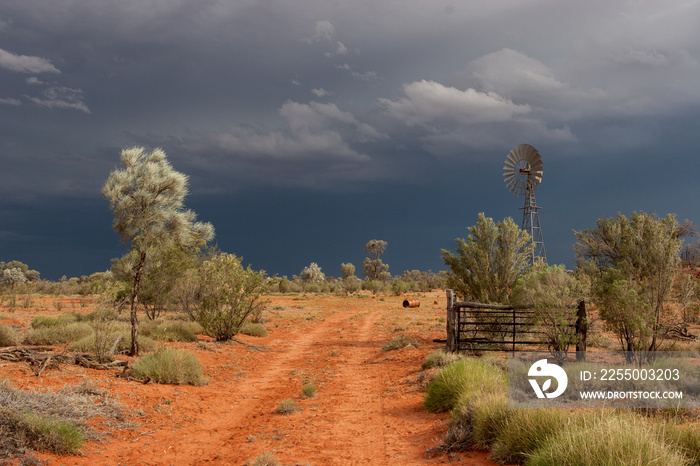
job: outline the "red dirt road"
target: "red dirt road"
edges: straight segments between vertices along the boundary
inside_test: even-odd
[[[264,338],[241,336],[241,340],[268,348],[257,352],[241,345],[206,342],[175,344],[196,354],[211,381],[202,387],[142,384],[115,378],[114,374],[74,367],[44,372],[39,378],[17,363],[0,362],[0,375],[8,376],[16,388],[59,387],[88,379],[111,394],[130,411],[125,425],[114,427],[98,420],[92,424],[107,434],[104,441],[87,443],[82,456],[68,457],[37,455],[51,460],[51,464],[170,465],[208,464],[223,465],[252,463],[262,452],[273,452],[281,464],[340,465],[367,464],[386,465],[443,464],[456,460],[447,456],[426,457],[426,450],[438,445],[447,428],[448,415],[428,413],[422,408],[423,387],[430,375],[419,367],[428,353],[442,346],[431,341],[444,335],[444,298],[440,292],[422,296],[420,309],[402,309],[402,298],[362,298],[273,296],[265,314],[270,335]],[[422,346],[386,352],[380,349],[384,343],[401,333],[422,339]],[[484,452],[459,454],[464,465],[493,465]],[[302,409],[288,416],[274,413],[279,402],[290,398]],[[302,383],[312,381],[319,390],[314,397],[302,398]]]

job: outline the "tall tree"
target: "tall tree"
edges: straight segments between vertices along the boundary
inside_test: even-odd
[[[532,245],[530,235],[515,224],[511,218],[507,218],[497,224],[483,213],[479,213],[477,224],[467,228],[470,234],[466,240],[461,238],[456,239],[457,244],[456,255],[445,250],[441,251],[444,262],[449,267],[448,284],[463,298],[485,303],[507,303],[514,285],[519,276],[528,268]]]
[[[196,215],[193,211],[184,209],[184,200],[188,192],[188,177],[174,170],[162,149],[156,149],[149,153],[143,147],[134,147],[123,150],[121,154],[122,169],[116,169],[111,172],[102,190],[103,194],[109,201],[114,216],[113,227],[125,244],[130,244],[138,254],[138,261],[135,269],[131,303],[131,355],[138,355],[139,351],[137,334],[138,330],[137,308],[140,282],[150,248],[173,246],[187,247],[203,245],[214,237],[214,227],[209,223],[196,222]]]
[[[364,247],[367,256],[362,263],[363,274],[368,281],[378,280],[383,281],[390,279],[389,269],[389,265],[383,263],[382,259],[381,259],[388,245],[386,241],[380,240],[371,240]]]

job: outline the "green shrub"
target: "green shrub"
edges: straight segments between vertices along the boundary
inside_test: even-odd
[[[284,415],[288,415],[301,410],[298,406],[293,400],[289,399],[284,399],[286,400],[281,401],[275,410],[275,413]]]
[[[602,465],[620,466],[635,465],[662,465],[667,466],[688,465],[690,461],[681,454],[678,448],[665,444],[659,437],[653,425],[638,415],[606,414],[588,418],[581,426],[559,427],[559,433],[551,438],[531,455],[527,463],[532,466],[561,465],[595,466]]]
[[[260,312],[263,308],[265,303],[261,298],[266,282],[265,273],[252,270],[250,266],[243,268],[241,264],[242,259],[226,253],[219,253],[207,260],[198,268],[196,280],[197,284],[197,291],[196,310],[191,312],[190,316],[203,327],[205,333],[219,341],[228,341],[236,335],[247,318]]]
[[[140,358],[132,368],[132,376],[139,378],[149,378],[158,383],[171,384],[181,384],[202,385],[206,383],[201,365],[193,353],[177,349],[165,348]]]
[[[129,327],[121,324],[104,336],[102,341],[105,343],[105,347],[111,352],[114,346],[114,354],[125,354],[130,351],[131,343],[131,333]],[[96,344],[94,331],[80,339],[70,344],[69,349],[71,351],[95,354]],[[138,340],[140,352],[145,353],[154,352],[157,348],[157,344],[152,338],[141,335]]]
[[[385,343],[382,347],[382,351],[391,351],[400,349],[408,347],[412,347],[416,348],[420,346],[421,343],[418,339],[406,336],[407,335],[400,335]]]
[[[4,324],[0,323],[0,346],[16,346],[19,342],[19,338],[15,331],[11,327]]]
[[[471,422],[473,426],[473,432],[474,444],[479,448],[485,449],[492,445],[497,438],[499,434],[509,423],[509,417],[512,411],[508,407],[508,401],[505,393],[498,392],[475,397],[469,405]]]
[[[471,358],[460,360],[443,368],[431,381],[428,385],[424,402],[425,408],[429,411],[449,411],[459,405],[467,404],[470,398],[476,394],[505,392],[507,379],[503,371],[485,361]]]
[[[86,319],[82,318],[77,314],[64,314],[54,318],[50,317],[42,316],[37,317],[32,321],[31,326],[34,330],[35,329],[46,327],[64,326],[70,323],[78,322]]]
[[[257,337],[263,337],[263,338],[268,336],[268,332],[266,328],[262,324],[246,321],[241,328],[239,332],[246,335]]]
[[[75,322],[64,325],[42,326],[30,330],[24,337],[24,343],[30,345],[47,345],[64,344],[74,342],[92,334],[92,329],[90,325],[86,323],[81,323]]]
[[[317,391],[317,387],[312,383],[308,382],[303,384],[302,389],[302,394],[304,398],[310,398],[316,395]]]
[[[563,429],[570,429],[569,420],[570,413],[562,409],[538,408],[536,409],[510,409],[504,419],[493,421],[497,416],[483,420],[491,423],[484,440],[493,442],[491,457],[497,461],[504,463],[523,463],[534,451],[548,443],[558,433]],[[490,410],[482,406],[482,410]]]
[[[54,418],[42,416],[32,413],[23,413],[18,416],[18,427],[25,430],[27,435],[33,439],[33,447],[39,450],[62,454],[74,454],[78,452],[85,438],[84,435],[76,425],[71,422]]]
[[[159,319],[154,321],[144,322],[139,329],[139,335],[146,336],[158,341],[179,342],[198,342],[197,334],[202,333],[203,329],[201,325],[195,322],[178,320],[173,320],[167,321]]]
[[[280,463],[276,456],[272,452],[266,451],[257,456],[253,463],[253,466],[279,466]]]
[[[422,364],[422,369],[428,369],[437,367],[437,368],[446,366],[457,361],[464,357],[456,353],[448,353],[441,349],[432,352],[427,356],[425,360]]]
[[[30,412],[19,412],[4,408],[0,412],[0,432],[3,438],[3,449],[9,452],[19,452],[27,448],[34,450],[60,454],[73,454],[77,453],[85,439],[85,435],[73,422],[53,417]]]

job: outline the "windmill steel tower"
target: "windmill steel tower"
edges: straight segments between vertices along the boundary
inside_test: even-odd
[[[542,259],[546,264],[546,255],[538,212],[540,208],[536,205],[535,190],[542,179],[543,172],[541,156],[533,146],[526,144],[519,144],[507,156],[503,170],[504,180],[508,189],[516,196],[525,198],[525,203],[523,209],[522,229],[528,232],[532,238],[533,248],[530,262],[534,264],[537,259]]]

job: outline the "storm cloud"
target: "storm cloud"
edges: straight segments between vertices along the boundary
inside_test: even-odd
[[[217,228],[219,246],[272,273],[292,275],[314,260],[333,276],[342,262],[362,262],[362,245],[372,237],[386,240],[393,274],[406,269],[441,269],[439,248],[449,248],[482,211],[496,219],[521,216],[521,201],[509,195],[500,176],[507,151],[521,142],[535,145],[543,156],[545,174],[537,193],[549,262],[572,264],[573,229],[590,228],[598,217],[642,210],[697,220],[698,183],[687,174],[699,171],[695,148],[700,117],[700,6],[697,2],[611,1],[575,2],[536,1],[404,2],[277,2],[204,0],[96,2],[85,0],[6,0],[0,13],[0,214],[0,260],[23,260],[50,278],[107,269],[110,258],[123,252],[110,229],[109,214],[99,191],[124,146],[163,147],[177,169],[191,176],[189,205]],[[423,217],[420,226],[405,219]],[[82,216],[70,214],[81,205]]]

